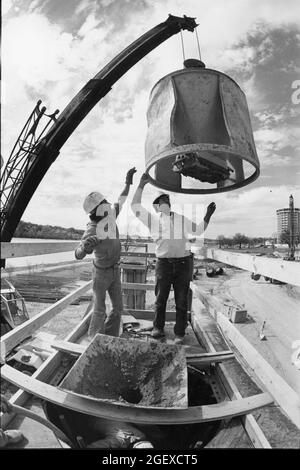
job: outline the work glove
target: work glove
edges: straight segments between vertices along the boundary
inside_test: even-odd
[[[148,182],[149,184],[150,179],[149,175],[147,173],[143,173],[140,179],[140,181],[139,186],[143,188]]]
[[[87,254],[91,254],[93,251],[95,247],[99,242],[100,240],[95,236],[91,236],[82,241],[82,245],[84,250]]]
[[[215,212],[216,208],[216,204],[213,202],[212,202],[208,205],[206,214],[204,219],[207,221],[209,221],[213,213]]]
[[[130,186],[133,182],[133,176],[135,172],[136,174],[136,170],[137,171],[135,167],[131,168],[127,173],[126,178],[126,182],[125,182],[127,186],[129,184]]]

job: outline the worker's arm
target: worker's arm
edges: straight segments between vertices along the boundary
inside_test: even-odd
[[[130,187],[133,183],[133,178],[134,172],[135,174],[137,170],[133,166],[127,173],[125,182],[125,186],[119,197],[118,202],[114,204],[115,216],[116,219],[121,211],[122,207],[126,200],[129,193]]]
[[[145,172],[141,177],[140,181],[132,200],[131,207],[132,210],[136,217],[149,228],[149,231],[151,228],[151,213],[146,209],[142,206],[141,201],[142,196],[145,185],[149,182],[149,177]]]
[[[208,205],[206,213],[202,222],[198,224],[194,222],[192,222],[192,231],[194,235],[199,236],[203,233],[204,233],[210,221],[211,216],[212,216],[215,211],[216,207],[216,203],[212,202]]]
[[[87,229],[84,233],[80,242],[78,246],[75,250],[75,258],[80,260],[84,258],[87,254],[91,254],[96,245],[97,245],[100,241],[97,236],[93,235],[94,232],[91,229],[91,228],[89,223]]]

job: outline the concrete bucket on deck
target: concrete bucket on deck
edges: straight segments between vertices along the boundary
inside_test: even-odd
[[[120,338],[97,334],[86,350],[79,358],[62,382],[60,388],[82,395],[88,396],[96,399],[105,400],[132,405],[187,408],[188,404],[187,389],[187,368],[184,350],[180,346],[160,343],[128,340]]]
[[[185,68],[163,77],[152,89],[147,113],[148,129],[145,147],[146,171],[150,175],[152,184],[162,189],[175,192],[197,194],[214,193],[232,190],[243,186],[255,180],[259,174],[259,162],[256,151],[246,99],[244,94],[235,81],[221,72],[205,68],[203,62],[189,58],[184,64]]]

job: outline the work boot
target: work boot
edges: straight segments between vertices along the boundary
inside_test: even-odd
[[[182,344],[183,344],[184,336],[180,336],[176,335],[174,341],[174,343],[179,345]]]
[[[160,338],[165,336],[164,330],[162,329],[161,329],[154,327],[152,331],[151,336],[154,338]]]
[[[3,435],[1,441],[1,446],[2,448],[7,446],[9,445],[16,444],[22,441],[24,437],[24,436],[21,431],[17,430],[7,430],[3,432]]]

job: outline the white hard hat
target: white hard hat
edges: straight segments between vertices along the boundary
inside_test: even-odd
[[[100,192],[94,191],[87,196],[84,201],[83,206],[84,211],[88,214],[100,204],[105,198]]]

